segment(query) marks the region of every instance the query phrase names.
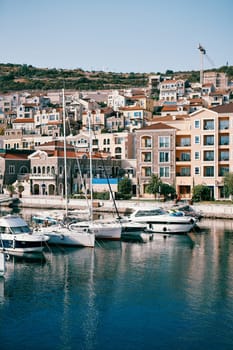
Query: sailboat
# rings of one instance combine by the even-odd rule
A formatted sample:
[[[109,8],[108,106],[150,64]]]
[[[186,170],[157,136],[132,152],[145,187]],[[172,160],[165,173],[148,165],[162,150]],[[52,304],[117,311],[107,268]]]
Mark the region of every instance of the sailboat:
[[[78,246],[87,247],[95,247],[95,233],[93,227],[90,225],[82,227],[76,225],[72,223],[65,223],[69,220],[65,220],[57,224],[45,227],[41,227],[34,229],[38,231],[44,233],[51,238],[49,238],[49,244],[58,245]],[[66,138],[65,115],[65,102],[64,89],[62,90],[63,96],[63,121],[64,143],[64,161],[65,183],[65,218],[68,219],[68,196],[67,173],[67,164],[66,159],[67,155],[66,148]]]
[[[91,121],[91,117],[89,112],[88,115],[88,121],[89,135],[90,143],[89,147],[90,167],[90,197],[91,205],[89,206],[90,216],[90,220],[88,221],[84,221],[73,223],[72,224],[73,227],[90,228],[95,231],[95,238],[98,240],[120,240],[121,238],[121,234],[122,228],[120,223],[113,220],[109,221],[110,220],[93,220],[93,198],[92,175],[92,138]]]

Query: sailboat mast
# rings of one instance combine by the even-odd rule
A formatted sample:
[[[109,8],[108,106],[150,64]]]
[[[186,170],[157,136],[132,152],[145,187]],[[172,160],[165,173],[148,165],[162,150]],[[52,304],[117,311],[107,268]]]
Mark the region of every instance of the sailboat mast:
[[[64,165],[65,183],[65,214],[67,218],[68,212],[68,194],[67,189],[68,191],[67,178],[67,159],[66,142],[66,125],[65,104],[65,100],[64,87],[62,90],[63,112],[63,131],[64,149]]]
[[[88,118],[89,134],[89,138],[90,142],[89,151],[90,169],[90,197],[91,201],[90,210],[90,219],[93,220],[93,196],[92,179],[92,140],[91,123],[91,114],[89,110],[88,114]]]

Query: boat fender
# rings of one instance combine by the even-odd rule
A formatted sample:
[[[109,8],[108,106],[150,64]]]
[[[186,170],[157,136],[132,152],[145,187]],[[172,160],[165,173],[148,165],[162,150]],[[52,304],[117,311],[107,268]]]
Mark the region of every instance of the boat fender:
[[[64,235],[62,233],[60,236],[61,241],[62,240],[64,240]]]
[[[192,225],[194,222],[194,221],[191,217],[190,222]]]
[[[9,261],[10,260],[10,256],[11,255],[7,254],[5,256],[6,261]]]
[[[165,228],[164,226],[163,231],[166,232],[167,230],[166,226]]]

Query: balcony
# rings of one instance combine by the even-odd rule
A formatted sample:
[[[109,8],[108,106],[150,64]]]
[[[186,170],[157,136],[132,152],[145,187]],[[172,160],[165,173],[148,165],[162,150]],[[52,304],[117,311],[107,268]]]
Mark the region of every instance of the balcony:
[[[182,173],[178,172],[176,174],[177,177],[189,177],[190,175],[190,171],[189,173],[185,172],[187,173],[184,173],[180,172]]]
[[[176,144],[176,147],[190,147],[191,146],[191,142],[186,142],[184,143],[180,142]]]
[[[54,180],[56,179],[56,175],[54,174],[30,174],[29,177],[30,180]]]

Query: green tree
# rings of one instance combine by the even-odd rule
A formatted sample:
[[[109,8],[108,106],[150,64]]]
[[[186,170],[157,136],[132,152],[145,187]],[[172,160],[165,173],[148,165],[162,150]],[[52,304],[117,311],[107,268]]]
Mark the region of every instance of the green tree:
[[[225,174],[224,179],[224,187],[225,195],[227,196],[231,195],[232,197],[233,193],[233,174],[232,172],[228,172],[230,173]]]
[[[176,193],[176,189],[172,186],[168,184],[164,183],[161,184],[160,192],[161,190],[160,194],[162,194],[166,200],[169,197],[174,198],[174,197]]]
[[[125,177],[121,179],[118,184],[118,192],[117,197],[119,198],[126,199],[130,199],[132,195],[132,180],[127,177]]]
[[[13,184],[9,184],[7,187],[7,191],[9,192],[10,197],[12,197],[15,191],[15,186]]]
[[[146,192],[152,194],[154,194],[155,198],[158,193],[161,193],[162,183],[162,182],[158,176],[158,175],[153,174],[149,183],[146,188]]]
[[[204,185],[195,185],[193,189],[193,201],[198,202],[204,200],[208,201],[209,200],[211,199],[211,195],[210,188],[208,186]]]

